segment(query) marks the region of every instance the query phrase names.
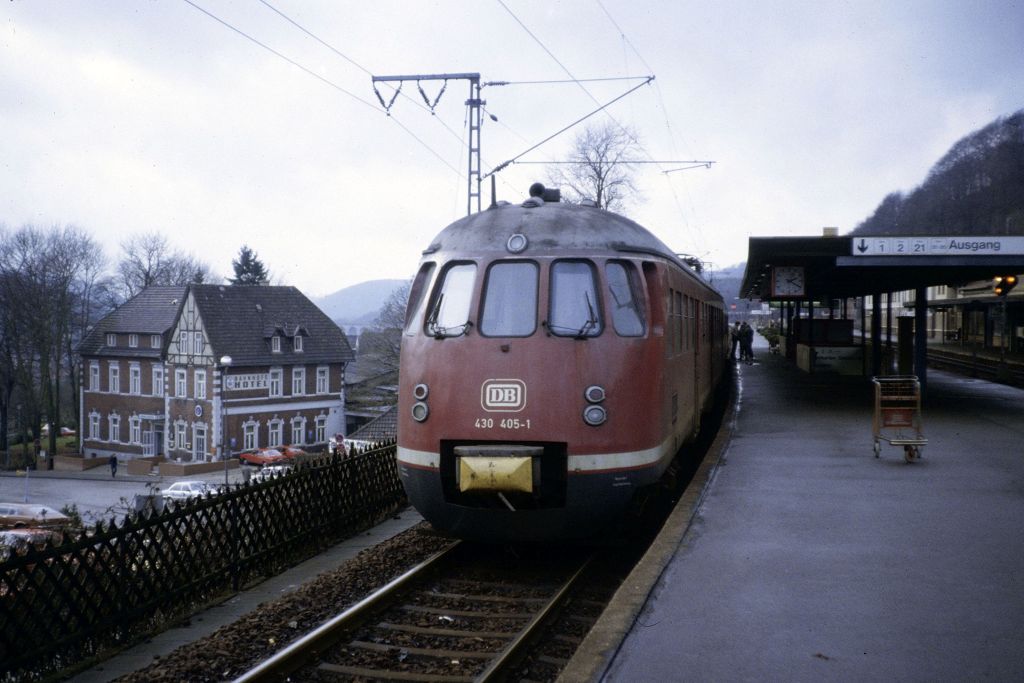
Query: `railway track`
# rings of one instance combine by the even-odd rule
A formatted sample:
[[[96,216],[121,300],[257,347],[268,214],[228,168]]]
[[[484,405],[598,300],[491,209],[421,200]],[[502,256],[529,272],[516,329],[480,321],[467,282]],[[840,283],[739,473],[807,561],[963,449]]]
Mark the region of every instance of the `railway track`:
[[[449,682],[498,680],[523,663],[525,649],[536,647],[538,631],[550,625],[590,564],[593,556],[577,551],[556,552],[551,549],[513,549],[457,543],[399,577],[235,680],[241,682],[292,680],[387,680]],[[583,608],[600,602],[585,598],[577,600]],[[552,640],[573,638],[562,634]]]
[[[996,359],[930,349],[926,352],[929,366],[973,377],[984,379],[1017,387],[1024,387],[1024,366],[1013,363],[1002,363]]]

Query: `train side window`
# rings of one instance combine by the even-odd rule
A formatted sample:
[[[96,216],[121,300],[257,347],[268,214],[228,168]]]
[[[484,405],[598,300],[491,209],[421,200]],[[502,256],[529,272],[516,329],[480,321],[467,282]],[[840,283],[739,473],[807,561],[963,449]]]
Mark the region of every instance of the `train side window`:
[[[606,274],[613,327],[620,336],[641,336],[645,333],[644,316],[635,269],[627,263],[616,261],[609,261],[606,266]]]
[[[563,260],[552,263],[550,278],[550,294],[548,327],[553,334],[560,336],[568,336],[580,339],[599,335],[603,328],[597,292],[595,272],[592,263],[585,261]]]
[[[477,268],[475,263],[456,263],[448,266],[442,274],[439,282],[435,289],[425,324],[425,333],[438,338],[460,336],[468,331],[470,325],[469,314]]]
[[[435,263],[426,263],[420,269],[409,290],[406,312],[405,329],[407,335],[412,333],[422,315],[422,308],[425,301],[425,294],[435,267]]]
[[[535,262],[513,262],[505,261],[492,264],[488,270],[484,290],[482,312],[480,320],[480,333],[486,336],[500,336],[523,337],[532,335],[536,328],[538,280],[539,269]]]

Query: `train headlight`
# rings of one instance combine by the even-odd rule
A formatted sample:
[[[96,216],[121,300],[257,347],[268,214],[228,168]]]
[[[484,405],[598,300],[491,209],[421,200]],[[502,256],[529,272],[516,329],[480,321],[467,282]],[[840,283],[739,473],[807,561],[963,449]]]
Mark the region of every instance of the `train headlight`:
[[[586,400],[591,403],[601,403],[606,397],[606,393],[603,387],[596,385],[591,385],[584,391]]]
[[[429,394],[429,390],[428,386],[424,383],[418,383],[413,389],[413,395],[416,400],[421,401],[425,400]]]
[[[586,423],[591,426],[598,426],[604,423],[607,419],[607,412],[603,406],[597,405],[590,405],[585,408],[583,412],[583,418]]]
[[[429,407],[425,402],[419,401],[412,406],[411,412],[413,419],[419,422],[423,422],[429,417]]]

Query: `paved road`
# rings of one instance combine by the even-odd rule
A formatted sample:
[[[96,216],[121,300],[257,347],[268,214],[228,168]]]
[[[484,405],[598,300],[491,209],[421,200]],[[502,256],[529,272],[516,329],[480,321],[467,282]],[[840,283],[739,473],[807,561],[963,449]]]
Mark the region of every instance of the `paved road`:
[[[136,495],[147,495],[178,480],[204,480],[216,485],[225,483],[223,473],[186,477],[129,476],[122,469],[116,478],[111,478],[109,469],[105,467],[90,471],[68,473],[29,471],[27,478],[24,473],[0,472],[0,501],[46,505],[57,510],[72,504],[76,506],[85,523],[89,524],[115,516],[120,517],[131,509]],[[241,475],[237,469],[230,473],[230,483],[240,481]]]

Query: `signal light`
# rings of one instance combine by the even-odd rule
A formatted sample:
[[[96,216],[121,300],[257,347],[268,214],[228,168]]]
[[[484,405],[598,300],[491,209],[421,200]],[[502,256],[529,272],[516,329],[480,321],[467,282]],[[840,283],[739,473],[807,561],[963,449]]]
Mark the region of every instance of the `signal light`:
[[[1004,276],[997,276],[994,278],[993,291],[997,296],[1005,296],[1018,284],[1018,277],[1015,275],[1006,275]]]

